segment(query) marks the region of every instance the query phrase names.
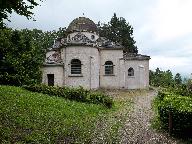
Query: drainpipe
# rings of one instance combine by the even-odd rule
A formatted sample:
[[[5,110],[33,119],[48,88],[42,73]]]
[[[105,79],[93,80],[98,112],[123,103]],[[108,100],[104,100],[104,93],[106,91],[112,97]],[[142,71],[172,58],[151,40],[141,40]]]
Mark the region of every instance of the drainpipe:
[[[66,62],[66,48],[68,47],[64,47],[65,52],[64,56],[65,54],[65,58],[64,62],[65,60],[64,65],[64,78],[63,76],[64,83],[63,81],[65,87],[66,85],[66,68],[68,68]]]
[[[100,89],[101,77],[101,53],[99,48],[98,47],[99,59],[98,57],[99,63],[99,87]]]
[[[90,56],[90,90],[92,87],[92,83],[91,85],[92,81],[91,79],[92,77],[91,78],[92,72],[91,68],[92,70],[91,63],[91,59],[94,57]]]
[[[118,66],[119,70],[118,74],[119,76],[118,75],[119,81],[118,79],[119,90],[121,87],[121,82],[120,84],[121,78],[121,68],[120,63],[120,59],[119,57],[119,62]]]
[[[142,71],[144,67],[143,65],[139,65],[139,89],[142,89],[143,85],[142,83],[143,79],[140,79],[144,77],[142,75],[144,74],[140,72],[144,72]]]
[[[123,87],[127,89],[128,89],[128,88],[127,84],[126,86],[128,79],[127,75],[128,77],[126,66],[125,60],[123,58],[123,67],[124,73],[123,71],[124,82],[124,86]]]

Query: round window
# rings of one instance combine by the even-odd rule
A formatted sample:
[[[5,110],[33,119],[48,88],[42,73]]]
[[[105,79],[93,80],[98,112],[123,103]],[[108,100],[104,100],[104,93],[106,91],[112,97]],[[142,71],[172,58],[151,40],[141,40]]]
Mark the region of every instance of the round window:
[[[95,39],[95,36],[93,35],[92,34],[91,39]]]

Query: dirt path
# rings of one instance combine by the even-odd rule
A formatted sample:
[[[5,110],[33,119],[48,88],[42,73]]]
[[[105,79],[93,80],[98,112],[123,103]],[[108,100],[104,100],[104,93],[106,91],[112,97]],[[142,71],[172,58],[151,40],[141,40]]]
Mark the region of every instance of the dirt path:
[[[151,103],[157,94],[158,93],[154,90],[146,91],[148,90],[135,90],[131,91],[121,90],[113,90],[109,91],[105,92],[107,93],[115,99],[116,103],[120,105],[117,111],[108,115],[104,115],[99,119],[95,130],[94,137],[92,143],[109,143],[132,144],[178,144],[182,143],[170,137],[169,134],[158,132],[151,128],[151,120],[153,119],[154,113],[151,106]]]
[[[121,135],[120,136],[120,143],[137,144],[173,144],[177,143],[177,141],[173,139],[167,134],[165,134],[159,133],[152,129],[150,125],[151,124],[150,122],[154,114],[151,107],[151,103],[154,97],[156,96],[157,92],[153,91],[150,91],[145,94],[141,95],[135,95],[133,99],[134,105],[133,109],[129,114],[122,129],[120,131]]]

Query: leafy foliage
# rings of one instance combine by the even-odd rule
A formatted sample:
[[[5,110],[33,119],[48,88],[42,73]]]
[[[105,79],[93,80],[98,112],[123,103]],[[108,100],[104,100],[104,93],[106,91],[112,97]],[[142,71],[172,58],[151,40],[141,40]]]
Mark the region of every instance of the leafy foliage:
[[[192,96],[192,82],[189,78],[189,80],[182,81],[181,75],[178,73],[177,73],[174,78],[170,70],[165,71],[161,71],[158,67],[155,72],[154,72],[150,70],[149,76],[150,80],[150,85],[165,88],[177,95],[186,96]]]
[[[180,74],[178,73],[177,73],[174,78],[175,83],[178,85],[182,84],[182,79]]]
[[[110,108],[111,108],[113,104],[113,99],[108,96],[100,92],[94,92],[84,89],[81,87],[77,88],[61,87],[56,87],[44,85],[42,84],[43,85],[38,85],[24,86],[25,89],[35,92],[39,92],[42,93],[56,96],[66,98],[72,100],[83,102],[85,102],[97,104],[102,104],[107,107]]]
[[[181,76],[178,72],[173,78],[171,71],[161,71],[158,67],[155,72],[151,71],[150,72],[150,84],[154,86],[157,86],[162,87],[158,94],[158,98],[157,96],[154,101],[154,106],[156,110],[158,116],[157,118],[160,123],[159,127],[161,127],[167,130],[168,130],[169,125],[169,121],[172,121],[173,128],[172,131],[174,135],[185,137],[183,136],[192,137],[190,134],[192,131],[192,124],[191,120],[192,116],[192,104],[191,106],[192,100],[192,84],[191,80],[189,80],[184,83],[183,84]]]
[[[31,19],[33,14],[33,12],[31,11],[34,7],[40,5],[34,0],[0,0],[0,28],[3,28],[5,26],[3,20],[9,20],[8,18],[8,14],[11,14],[14,10],[17,14],[27,17],[27,19]]]
[[[41,81],[41,67],[43,63],[45,57],[46,49],[52,45],[53,45],[54,39],[61,36],[66,34],[65,33],[66,29],[65,28],[61,28],[57,31],[45,32],[36,29],[32,30],[25,29],[21,30],[4,29],[0,29],[0,70],[1,68],[0,75],[0,84],[19,85],[25,84],[40,83]]]
[[[173,75],[171,71],[169,70],[165,71],[161,71],[158,67],[155,71],[155,72],[150,70],[149,74],[150,84],[150,85],[154,86],[169,87],[174,85]]]
[[[191,80],[187,80],[189,81],[186,83],[178,84],[173,87],[171,87],[170,86],[169,91],[171,91],[178,95],[185,96],[192,96],[192,84]]]
[[[21,31],[22,32],[18,31],[17,30],[13,31],[10,29],[3,29],[0,34],[1,36],[0,43],[1,41],[1,51],[3,55],[3,57],[1,61],[3,67],[0,67],[4,70],[2,71],[1,72],[1,83],[9,84],[9,83],[17,85],[21,85],[22,83],[27,84],[33,82],[38,82],[36,81],[40,79],[41,72],[40,74],[40,70],[41,64],[43,60],[42,54],[44,53],[34,44],[32,40],[31,42],[32,37],[29,31],[25,30]]]
[[[133,27],[128,23],[126,21],[123,17],[118,18],[115,13],[111,19],[109,23],[108,21],[108,24],[102,24],[101,26],[100,22],[98,25],[100,36],[105,37],[114,42],[115,42],[119,43],[125,47],[124,51],[127,52],[134,53],[138,53],[137,47],[135,45],[136,42],[134,41],[133,34]]]
[[[160,120],[162,128],[168,130],[168,129],[170,114],[171,112],[173,129],[173,134],[175,134],[178,136],[190,136],[191,138],[192,126],[192,121],[191,123],[192,115],[192,97],[186,96],[182,96],[166,90],[167,91],[161,91],[158,93],[158,97],[156,97],[154,101],[154,105],[158,113],[158,119]]]

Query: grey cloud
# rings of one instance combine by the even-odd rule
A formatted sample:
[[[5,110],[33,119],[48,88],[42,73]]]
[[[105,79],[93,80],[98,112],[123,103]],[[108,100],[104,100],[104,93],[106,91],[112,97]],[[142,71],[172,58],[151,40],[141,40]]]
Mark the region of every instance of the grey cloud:
[[[165,41],[159,42],[155,41],[155,36],[153,30],[151,27],[153,21],[150,19],[153,19],[151,14],[154,8],[160,0],[117,0],[70,0],[71,1],[65,0],[48,0],[41,2],[41,6],[36,7],[33,11],[35,14],[34,19],[35,17],[36,21],[28,20],[26,18],[13,14],[11,18],[11,23],[8,23],[8,26],[19,29],[26,28],[35,28],[45,30],[45,31],[58,29],[60,27],[67,27],[71,21],[75,18],[83,15],[83,13],[92,20],[96,23],[99,21],[107,23],[113,15],[114,12],[116,12],[118,16],[124,17],[134,28],[134,37],[137,43],[136,44],[139,49],[139,53],[145,54],[154,57],[163,56],[168,58],[171,57],[183,58],[183,57],[187,58],[190,63],[192,60],[192,54],[190,50],[190,45],[192,46],[191,38],[192,34],[189,34],[170,41]],[[181,71],[180,70],[186,68],[183,71],[184,74],[191,73],[192,69],[179,66],[172,69]],[[158,63],[152,65],[152,67],[158,67]],[[153,59],[150,60],[153,61]]]

